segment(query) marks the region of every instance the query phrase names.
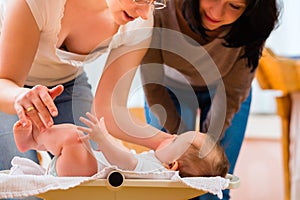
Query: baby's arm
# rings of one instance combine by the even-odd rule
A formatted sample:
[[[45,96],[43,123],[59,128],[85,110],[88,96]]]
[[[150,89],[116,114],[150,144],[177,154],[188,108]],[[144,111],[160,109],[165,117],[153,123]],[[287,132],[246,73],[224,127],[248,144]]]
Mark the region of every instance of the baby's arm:
[[[101,117],[100,122],[96,117],[89,113],[87,113],[87,115],[88,119],[82,117],[79,119],[89,127],[89,128],[79,126],[78,129],[89,134],[89,138],[95,141],[98,145],[100,150],[111,165],[115,165],[119,167],[120,169],[129,170],[134,170],[137,164],[137,159],[129,149],[127,148],[108,133],[103,118],[102,119]]]

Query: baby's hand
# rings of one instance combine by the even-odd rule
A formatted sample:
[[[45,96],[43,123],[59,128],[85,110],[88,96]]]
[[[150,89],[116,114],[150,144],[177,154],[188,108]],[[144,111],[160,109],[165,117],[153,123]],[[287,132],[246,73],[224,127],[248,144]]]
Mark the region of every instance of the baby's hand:
[[[104,120],[104,118],[101,118],[100,121],[97,119],[97,117],[88,112],[86,114],[88,118],[80,117],[80,121],[81,121],[89,127],[90,128],[79,126],[78,125],[78,130],[82,131],[88,134],[90,139],[94,140],[95,142],[100,143],[108,132],[105,125]]]

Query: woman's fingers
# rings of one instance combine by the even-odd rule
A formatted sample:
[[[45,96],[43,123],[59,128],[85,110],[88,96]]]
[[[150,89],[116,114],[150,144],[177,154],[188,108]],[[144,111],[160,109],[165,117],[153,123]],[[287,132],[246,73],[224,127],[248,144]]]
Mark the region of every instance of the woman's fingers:
[[[54,117],[57,116],[58,112],[56,105],[54,104],[54,100],[63,90],[63,86],[57,86],[51,89],[48,89],[47,87],[39,85],[36,86],[31,89],[39,96],[32,101],[36,101],[34,104],[38,110],[43,116],[42,117],[47,120],[46,118],[48,118],[52,116]]]
[[[52,99],[54,99],[62,93],[64,89],[63,85],[58,85],[54,87],[49,90],[49,93]]]
[[[44,101],[45,105],[47,105],[48,109],[53,117],[54,117],[58,115],[58,111],[53,101],[53,100],[63,92],[64,88],[62,85],[59,85],[55,87],[50,89],[49,92],[49,96],[50,94],[51,99],[47,98],[45,102]],[[47,96],[48,98],[48,95]]]
[[[50,112],[49,114],[49,110],[47,106],[44,102],[47,101],[45,97],[41,94],[40,93],[40,97],[35,98],[32,100],[33,106],[35,109],[31,112],[27,112],[25,113],[33,119],[33,120],[36,119],[36,120],[40,119],[44,122],[46,127],[51,127],[53,124],[53,120],[51,114]],[[54,106],[55,106],[52,100],[50,100]],[[49,95],[48,96],[49,98]]]
[[[53,126],[53,121],[52,117],[57,116],[58,112],[53,100],[55,98],[62,92],[64,86],[58,86],[52,89],[48,89],[47,87],[41,85],[37,85],[23,93],[19,95],[16,99],[15,104],[15,108],[17,112],[19,118],[22,123],[25,124],[27,123],[27,118],[28,116],[38,128],[41,132],[47,127]]]
[[[26,115],[30,117],[32,121],[36,124],[40,131],[41,130],[42,130],[53,125],[53,121],[51,113],[49,113],[50,109],[51,109],[55,108],[55,111],[56,107],[49,93],[49,89],[45,86],[37,85],[32,88],[30,92],[28,92],[28,97],[30,97],[32,104],[31,106],[34,106],[35,109],[29,112],[26,112]]]
[[[43,118],[50,117],[52,116],[53,117],[57,116],[58,112],[58,111],[51,96],[48,90],[41,90],[39,93],[39,101],[38,101],[36,106],[36,107],[40,109],[38,109],[43,116]],[[41,106],[39,107],[37,107],[37,106]],[[44,114],[43,112],[44,110]]]
[[[17,103],[15,105],[15,109],[17,113],[19,119],[23,126],[26,126],[29,122],[31,119],[35,125],[36,123],[36,125],[39,129],[41,131],[45,129],[45,126],[43,122],[40,118],[35,107],[33,104],[27,103],[27,105],[23,106],[21,104]],[[28,119],[29,117],[30,119],[30,120]]]
[[[26,115],[24,111],[24,108],[19,104],[15,104],[15,109],[19,119],[20,123],[22,123],[23,127],[24,125],[25,127],[28,122]]]
[[[33,123],[38,127],[40,131],[43,131],[46,127],[44,123],[40,117],[38,113],[38,110],[33,106],[27,106],[29,107],[25,108],[25,112],[26,116],[30,118]],[[28,123],[27,121],[26,125]]]

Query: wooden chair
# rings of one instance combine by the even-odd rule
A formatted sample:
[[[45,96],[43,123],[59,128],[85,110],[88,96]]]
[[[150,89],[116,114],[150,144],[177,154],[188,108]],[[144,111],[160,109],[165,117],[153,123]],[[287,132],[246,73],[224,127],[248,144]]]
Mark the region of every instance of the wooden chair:
[[[280,116],[282,125],[282,134],[281,139],[283,155],[284,182],[285,194],[285,200],[290,200],[290,190],[291,186],[290,181],[289,154],[289,140],[290,126],[291,108],[291,104],[290,93],[300,90],[300,61],[288,58],[278,56],[273,53],[271,49],[265,48],[262,56],[260,60],[256,75],[257,80],[261,88],[264,89],[280,90],[282,92],[282,96],[276,97],[277,110],[277,114]]]

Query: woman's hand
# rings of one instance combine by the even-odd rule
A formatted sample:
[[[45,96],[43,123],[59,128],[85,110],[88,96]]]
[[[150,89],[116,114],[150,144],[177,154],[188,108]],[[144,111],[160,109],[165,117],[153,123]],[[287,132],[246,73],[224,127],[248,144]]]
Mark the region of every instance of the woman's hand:
[[[58,116],[58,111],[55,105],[53,100],[62,93],[63,89],[64,89],[62,85],[59,85],[50,89],[44,86],[40,85],[35,85],[32,89],[28,89],[27,92],[22,93],[17,96],[15,100],[14,107],[16,111],[21,123],[25,126],[28,122],[29,119],[38,127],[39,131],[43,131],[47,127],[53,126],[53,121],[52,117]]]

